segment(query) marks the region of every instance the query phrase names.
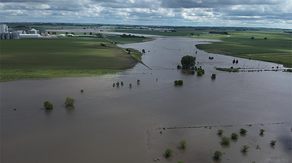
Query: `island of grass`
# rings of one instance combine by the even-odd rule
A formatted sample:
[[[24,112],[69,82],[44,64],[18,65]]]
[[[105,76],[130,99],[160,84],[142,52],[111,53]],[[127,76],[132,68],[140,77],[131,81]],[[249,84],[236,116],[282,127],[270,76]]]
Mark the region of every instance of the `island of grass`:
[[[119,72],[120,71],[131,68],[141,61],[142,53],[132,49],[130,54],[126,53],[122,48],[120,48],[103,38],[85,37],[63,37],[65,38],[47,39],[30,39],[8,40],[1,40],[1,59],[0,82],[7,81],[27,79],[41,79],[61,77],[76,77],[95,76]],[[133,40],[137,42],[140,40]]]

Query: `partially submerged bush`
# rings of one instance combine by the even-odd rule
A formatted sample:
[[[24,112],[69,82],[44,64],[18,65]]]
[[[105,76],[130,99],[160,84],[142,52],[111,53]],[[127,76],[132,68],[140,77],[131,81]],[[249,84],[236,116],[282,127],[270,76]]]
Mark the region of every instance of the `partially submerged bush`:
[[[83,91],[85,90],[81,89],[81,93],[85,92]]]
[[[119,87],[119,82],[118,83],[117,81],[116,86]]]
[[[177,65],[177,69],[180,69],[182,67],[179,65]]]
[[[222,135],[224,131],[221,129],[220,129],[217,131],[219,135]]]
[[[247,130],[243,128],[240,129],[240,134],[246,134]]]
[[[48,102],[50,101],[45,101],[44,104],[45,109],[52,109],[53,107],[52,103]]]
[[[223,137],[221,138],[222,142],[223,145],[228,145],[230,142],[231,141],[229,137]]]
[[[187,55],[185,56],[183,56],[181,60],[181,64],[183,69],[187,69],[194,66],[195,64],[196,57],[191,56]]]
[[[234,133],[232,133],[231,136],[232,139],[237,139],[238,138],[238,134]]]
[[[247,151],[249,148],[249,146],[247,145],[242,146],[241,148],[243,152],[247,152]]]
[[[216,78],[216,74],[212,74],[211,78],[214,79]]]
[[[215,151],[214,155],[214,159],[220,159],[222,157],[222,153],[219,151]]]
[[[67,97],[65,101],[65,105],[68,106],[73,106],[75,100],[73,98]]]
[[[272,140],[271,142],[270,140],[270,143],[273,147],[276,143],[276,140]]]
[[[183,149],[186,147],[186,141],[182,140],[181,142],[180,140],[180,144]]]
[[[170,157],[172,155],[173,151],[169,148],[167,148],[165,152],[165,154],[166,158]]]
[[[174,83],[176,85],[183,85],[183,80],[175,80]]]
[[[260,129],[260,134],[263,134],[265,130],[264,129]]]

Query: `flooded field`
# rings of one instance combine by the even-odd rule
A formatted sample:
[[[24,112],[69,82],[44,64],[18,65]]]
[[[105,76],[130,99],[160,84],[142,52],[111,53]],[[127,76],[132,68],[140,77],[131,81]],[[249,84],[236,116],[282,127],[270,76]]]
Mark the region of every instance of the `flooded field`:
[[[174,162],[180,161],[189,162],[251,162],[263,162],[288,163],[292,161],[292,119],[291,103],[292,81],[292,74],[280,71],[243,72],[233,73],[218,71],[213,67],[239,67],[247,69],[270,70],[283,67],[277,64],[206,53],[196,49],[195,45],[207,41],[184,38],[176,38],[167,37],[158,38],[154,41],[120,46],[139,50],[146,49],[142,60],[150,69],[141,64],[137,64],[134,68],[119,74],[99,77],[75,78],[61,78],[48,80],[30,81],[17,81],[1,83],[1,163],[25,163],[40,162],[45,163],[58,162],[62,163],[67,162],[76,163],[115,162],[146,163],[155,161],[160,162]],[[176,68],[184,54],[196,56],[197,67],[202,66],[205,70],[205,74],[201,76],[190,74],[186,71]],[[224,129],[223,136],[229,136],[233,131],[239,134],[238,140],[232,141],[228,147],[220,144],[221,136],[217,135],[217,129]],[[74,107],[66,109],[64,101],[67,96],[75,99]],[[212,157],[217,149],[223,153],[222,160],[214,161]],[[51,110],[45,110],[43,104],[48,99],[55,107]],[[174,151],[172,156],[167,159],[163,156],[166,148],[170,148]],[[248,153],[243,153],[239,150],[244,144],[250,147]],[[179,145],[180,140],[186,140],[187,148],[182,150]],[[183,86],[174,86],[174,80],[184,80]],[[240,127],[248,130],[246,135],[239,135]],[[113,87],[113,83],[124,81],[124,86]],[[272,139],[277,141],[274,147],[269,144]],[[217,74],[217,79],[211,80],[211,74]],[[259,135],[260,129],[265,129],[264,135]],[[238,64],[232,64],[233,59],[239,60]],[[210,61],[209,56],[215,58]]]

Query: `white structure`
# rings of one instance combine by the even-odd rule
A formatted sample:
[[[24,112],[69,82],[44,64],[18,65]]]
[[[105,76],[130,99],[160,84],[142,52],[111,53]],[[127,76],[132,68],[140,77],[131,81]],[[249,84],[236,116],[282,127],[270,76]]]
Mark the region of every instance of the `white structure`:
[[[1,24],[0,27],[0,33],[8,33],[9,31],[8,30],[8,26],[4,24]]]
[[[58,37],[65,37],[65,34],[59,34]]]
[[[20,38],[41,38],[43,37],[38,34],[20,34]]]
[[[32,28],[29,32],[29,34],[37,34],[38,32],[36,29]]]

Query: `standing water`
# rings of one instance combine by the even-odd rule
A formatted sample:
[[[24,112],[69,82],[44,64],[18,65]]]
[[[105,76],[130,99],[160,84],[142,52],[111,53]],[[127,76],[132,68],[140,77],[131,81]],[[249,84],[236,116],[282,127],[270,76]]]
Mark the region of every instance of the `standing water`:
[[[156,161],[165,162],[214,162],[212,155],[217,150],[224,152],[221,161],[238,162],[291,162],[291,129],[292,125],[291,98],[291,89],[292,73],[277,71],[245,72],[233,73],[218,71],[213,67],[239,67],[249,69],[265,70],[274,67],[282,68],[282,65],[259,61],[255,61],[209,53],[196,49],[195,45],[207,41],[194,39],[165,37],[150,42],[122,45],[118,45],[125,48],[145,49],[146,53],[142,57],[142,62],[149,67],[138,63],[134,68],[118,74],[99,77],[71,78],[63,78],[34,81],[17,81],[1,83],[1,163],[26,163],[39,162],[46,163],[57,162],[86,163],[105,162],[124,162],[143,163]],[[183,55],[191,55],[196,57],[196,66],[205,69],[205,74],[201,76],[176,68]],[[238,140],[232,141],[228,147],[220,144],[221,137],[215,133],[219,128],[224,130],[223,136],[230,136],[231,132],[236,132],[240,135]],[[66,108],[64,103],[65,97],[71,97],[75,99],[74,107]],[[43,109],[43,102],[48,100],[53,103],[54,108],[50,110]],[[170,158],[164,158],[164,152],[166,148],[171,148],[174,152]],[[184,139],[187,143],[187,149],[181,149],[178,143]],[[244,144],[250,147],[248,153],[244,153],[239,150]],[[174,80],[183,80],[183,86],[174,86]],[[246,135],[239,134],[239,128],[244,128],[249,131]],[[112,87],[113,83],[124,81],[124,86]],[[269,144],[272,139],[277,141],[275,147]],[[259,129],[265,129],[264,135],[259,135]],[[233,59],[237,59],[240,63],[232,64]],[[211,79],[211,74],[217,74],[215,79]],[[208,57],[215,57],[211,61]]]

